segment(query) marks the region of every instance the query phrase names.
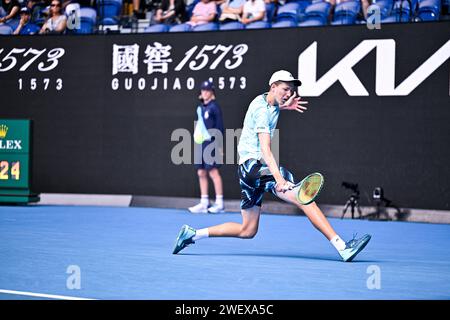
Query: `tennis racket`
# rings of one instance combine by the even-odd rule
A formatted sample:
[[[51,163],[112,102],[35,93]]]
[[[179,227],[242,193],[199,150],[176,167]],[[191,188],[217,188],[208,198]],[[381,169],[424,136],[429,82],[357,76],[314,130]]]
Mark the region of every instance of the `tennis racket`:
[[[297,196],[297,199],[301,204],[306,205],[312,203],[319,194],[323,186],[324,182],[324,176],[320,173],[316,172],[311,174],[310,174],[304,178],[301,182],[297,183],[294,188],[300,186]]]

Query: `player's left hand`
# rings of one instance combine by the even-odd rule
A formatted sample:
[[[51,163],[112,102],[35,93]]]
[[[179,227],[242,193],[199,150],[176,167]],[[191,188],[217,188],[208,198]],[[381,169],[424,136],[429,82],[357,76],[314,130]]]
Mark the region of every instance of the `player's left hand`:
[[[307,106],[303,106],[308,104],[308,101],[301,101],[301,97],[297,95],[297,94],[294,90],[294,92],[290,98],[284,103],[280,105],[280,109],[283,110],[293,110],[302,113],[307,110]]]

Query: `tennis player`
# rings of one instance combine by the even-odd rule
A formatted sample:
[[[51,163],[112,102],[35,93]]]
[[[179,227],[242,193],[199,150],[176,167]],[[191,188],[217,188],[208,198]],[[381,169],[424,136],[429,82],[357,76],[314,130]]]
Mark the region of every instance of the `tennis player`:
[[[271,142],[277,123],[280,111],[287,110],[295,111],[302,113],[307,110],[306,103],[296,93],[297,87],[301,85],[300,80],[294,78],[288,71],[281,70],[274,73],[269,80],[269,92],[257,96],[250,104],[244,120],[243,130],[238,144],[239,162],[238,172],[241,190],[241,207],[242,223],[229,222],[223,224],[197,230],[187,225],[183,226],[179,232],[172,254],[177,254],[187,246],[201,239],[211,237],[235,237],[245,239],[252,239],[258,231],[262,200],[264,192],[271,192],[281,199],[298,207],[304,212],[314,226],[328,239],[338,252],[343,261],[352,261],[355,257],[367,244],[371,238],[370,234],[365,236],[345,242],[334,230],[315,202],[305,205],[300,204],[297,199],[298,187],[295,187],[293,174],[282,167],[278,166],[271,150]]]

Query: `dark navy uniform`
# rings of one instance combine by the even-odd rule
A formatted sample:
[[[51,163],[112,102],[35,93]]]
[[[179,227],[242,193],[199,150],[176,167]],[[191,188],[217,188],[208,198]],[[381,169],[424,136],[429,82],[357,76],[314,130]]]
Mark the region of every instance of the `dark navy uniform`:
[[[195,169],[201,169],[210,170],[214,168],[219,168],[224,159],[221,157],[219,163],[216,161],[208,161],[208,159],[205,159],[205,154],[204,152],[206,147],[213,143],[217,143],[215,146],[211,145],[207,150],[206,154],[210,154],[213,159],[215,159],[217,149],[222,148],[222,141],[216,141],[213,135],[212,140],[203,142],[201,146],[197,145],[195,149],[196,155],[195,159],[200,159],[200,163],[195,163]],[[216,129],[220,131],[224,138],[224,130],[222,114],[221,108],[215,100],[213,100],[206,104],[201,103],[202,113],[202,117],[205,125],[207,129]],[[207,152],[210,148],[215,149],[211,152]],[[199,154],[201,151],[201,155]]]

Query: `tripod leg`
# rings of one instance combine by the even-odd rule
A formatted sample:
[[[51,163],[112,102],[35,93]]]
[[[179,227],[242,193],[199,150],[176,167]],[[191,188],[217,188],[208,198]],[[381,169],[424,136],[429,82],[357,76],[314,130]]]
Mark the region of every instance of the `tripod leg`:
[[[351,201],[347,201],[343,210],[343,215],[342,213],[341,219],[343,219],[349,206],[350,202]]]
[[[379,204],[377,204],[377,216],[376,214],[377,220],[379,220],[381,211],[381,205]]]
[[[358,201],[356,205],[357,205],[358,215],[359,213],[359,218],[360,220],[362,216],[362,212]]]

